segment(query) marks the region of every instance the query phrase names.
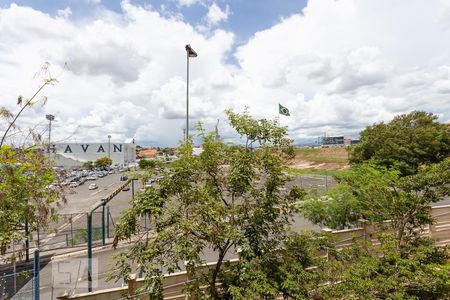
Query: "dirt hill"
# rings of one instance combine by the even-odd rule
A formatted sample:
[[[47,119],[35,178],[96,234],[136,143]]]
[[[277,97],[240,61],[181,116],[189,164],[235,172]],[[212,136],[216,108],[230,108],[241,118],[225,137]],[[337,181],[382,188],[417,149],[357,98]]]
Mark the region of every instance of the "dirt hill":
[[[343,147],[317,148],[306,148],[300,147],[295,149],[296,155],[292,163],[292,167],[298,169],[314,169],[333,170],[340,169],[348,167],[348,154],[347,149]]]

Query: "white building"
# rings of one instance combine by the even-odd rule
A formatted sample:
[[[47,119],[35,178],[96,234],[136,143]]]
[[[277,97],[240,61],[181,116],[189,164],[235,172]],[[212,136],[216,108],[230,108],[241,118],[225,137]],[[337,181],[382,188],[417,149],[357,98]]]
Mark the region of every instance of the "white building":
[[[53,145],[51,157],[52,155],[55,160],[56,165],[67,167],[81,166],[84,163],[90,161],[95,162],[98,158],[105,157],[110,157],[112,160],[112,164],[121,166],[136,162],[136,146],[133,139],[133,142],[118,143],[114,142],[94,143],[61,143]]]

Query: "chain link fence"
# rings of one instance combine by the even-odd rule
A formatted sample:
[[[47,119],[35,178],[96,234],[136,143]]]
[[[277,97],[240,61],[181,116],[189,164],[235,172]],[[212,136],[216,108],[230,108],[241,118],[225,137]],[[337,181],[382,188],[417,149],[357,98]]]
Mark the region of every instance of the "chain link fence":
[[[301,174],[296,176],[294,180],[288,183],[288,186],[298,186],[303,188],[308,191],[317,191],[318,194],[323,194],[331,188],[336,185],[336,181],[332,175],[324,174]]]

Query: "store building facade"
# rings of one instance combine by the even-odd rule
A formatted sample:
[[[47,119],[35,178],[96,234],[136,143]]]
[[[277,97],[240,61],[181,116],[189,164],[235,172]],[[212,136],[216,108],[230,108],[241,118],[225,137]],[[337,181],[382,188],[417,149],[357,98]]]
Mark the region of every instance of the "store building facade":
[[[128,143],[107,142],[103,143],[60,143],[52,145],[50,157],[52,155],[57,166],[71,167],[80,166],[84,163],[90,161],[94,162],[99,158],[104,157],[108,157],[112,159],[112,164],[115,165],[121,166],[136,162],[136,146],[134,142]]]

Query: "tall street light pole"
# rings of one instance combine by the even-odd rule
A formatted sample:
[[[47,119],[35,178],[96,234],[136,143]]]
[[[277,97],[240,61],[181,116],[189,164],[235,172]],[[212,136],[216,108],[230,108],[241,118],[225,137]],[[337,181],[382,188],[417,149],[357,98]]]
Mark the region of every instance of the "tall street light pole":
[[[110,147],[111,143],[110,144],[111,136],[112,135],[108,135],[108,158],[111,159],[111,155],[110,157],[111,153],[111,152],[110,149],[111,151]]]
[[[51,125],[53,120],[54,122],[55,117],[54,115],[48,114],[47,113],[46,118],[49,122],[49,131],[48,144],[47,151],[49,154],[50,157],[50,153],[51,137]]]
[[[187,77],[186,96],[186,123],[185,140],[186,144],[188,142],[189,134],[189,58],[192,57],[197,57],[197,53],[193,50],[191,46],[189,44],[185,46],[187,57]]]

